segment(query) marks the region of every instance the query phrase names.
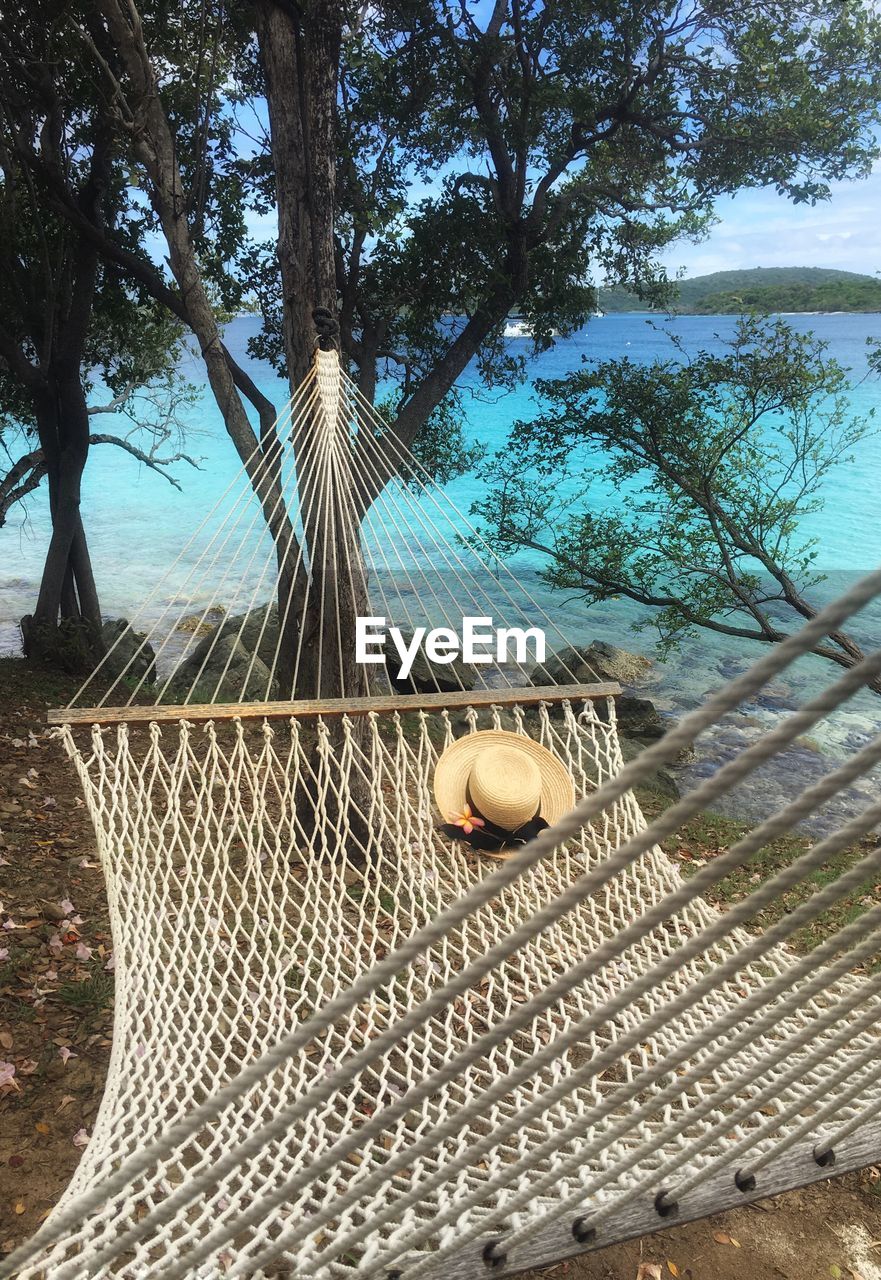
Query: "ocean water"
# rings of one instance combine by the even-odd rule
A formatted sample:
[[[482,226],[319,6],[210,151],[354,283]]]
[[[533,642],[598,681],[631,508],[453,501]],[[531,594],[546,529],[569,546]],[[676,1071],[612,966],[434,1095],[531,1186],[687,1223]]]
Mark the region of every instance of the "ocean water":
[[[102,445],[92,450],[84,482],[82,510],[104,609],[108,617],[132,616],[144,603],[211,508],[220,501],[239,465],[207,387],[187,419],[187,451],[199,460],[199,471],[178,463],[174,471],[180,490],[118,449]],[[529,362],[527,382],[515,392],[485,396],[470,372],[463,377],[467,435],[493,448],[502,446],[512,422],[536,412],[533,379],[565,376],[583,362],[623,356],[639,361],[671,355],[668,331],[692,350],[717,348],[734,329],[735,317],[682,317],[666,319],[636,315],[612,315],[591,320],[583,331]],[[881,435],[864,439],[854,460],[839,467],[827,484],[823,508],[805,518],[802,532],[820,543],[818,566],[828,577],[817,597],[830,598],[863,573],[881,563]],[[18,618],[33,608],[49,529],[46,493],[41,492],[12,514],[0,533],[0,652],[19,652]],[[655,669],[647,692],[671,716],[690,708],[760,654],[761,647],[704,632]],[[803,778],[827,767],[828,758],[853,749],[881,726],[881,699],[866,693],[818,729],[812,742],[732,800],[732,805],[760,813],[780,801],[794,767]],[[511,566],[570,641],[584,643],[598,637],[652,656],[653,632],[631,630],[647,612],[623,600],[594,606],[549,592],[539,581],[540,558],[526,552]],[[806,659],[699,747],[696,762],[682,773],[687,785],[709,771],[835,674],[836,669],[818,659]],[[853,414],[864,415],[881,406],[881,382],[866,377],[866,339],[880,335],[881,317],[857,315],[790,316],[794,328],[814,331],[829,342],[831,354],[853,371],[850,401]],[[270,369],[250,360],[244,347],[258,320],[241,316],[228,327],[226,342],[276,404],[283,404],[287,390]],[[477,476],[464,476],[448,486],[450,500],[464,513],[482,490]],[[615,509],[616,495],[599,466],[587,494],[593,510]],[[852,630],[864,643],[881,642],[881,606],[854,621]],[[201,361],[193,355],[183,370],[195,384],[205,384]],[[173,586],[160,597],[157,608],[174,600]],[[844,804],[858,803],[867,790],[859,788]],[[115,425],[102,417],[99,429],[111,431]]]

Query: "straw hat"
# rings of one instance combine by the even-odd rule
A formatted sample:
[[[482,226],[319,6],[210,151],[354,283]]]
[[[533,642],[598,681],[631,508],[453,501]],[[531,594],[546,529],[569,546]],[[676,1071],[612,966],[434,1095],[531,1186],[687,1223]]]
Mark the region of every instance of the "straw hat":
[[[437,806],[446,822],[456,821],[467,804],[484,818],[508,831],[514,831],[539,815],[551,826],[575,805],[575,790],[571,776],[561,761],[545,748],[525,735],[499,730],[488,730],[464,735],[444,751],[437,763],[434,778],[434,792]]]

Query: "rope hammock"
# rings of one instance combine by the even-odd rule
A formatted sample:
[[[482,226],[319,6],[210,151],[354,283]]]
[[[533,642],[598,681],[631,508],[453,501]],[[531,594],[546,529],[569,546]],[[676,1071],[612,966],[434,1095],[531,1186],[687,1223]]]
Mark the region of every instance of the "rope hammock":
[[[881,651],[870,655],[647,825],[632,789],[881,592],[881,572],[870,575],[625,766],[615,718],[615,684],[585,680],[584,665],[533,670],[525,652],[484,663],[436,665],[402,688],[393,660],[368,665],[369,684],[347,662],[352,617],[369,613],[410,632],[421,626],[460,627],[463,613],[566,638],[529,595],[521,574],[500,563],[340,368],[336,352],[322,352],[277,426],[278,445],[260,446],[68,710],[52,713],[93,817],[110,901],[117,979],[113,1048],[104,1099],[74,1180],[38,1234],[0,1265],[0,1277],[396,1277],[407,1280],[503,1275],[811,1181],[878,1158],[881,903],[876,898],[806,956],[788,948],[791,937],[881,874],[881,850],[865,839],[862,858],[833,877],[827,864],[881,823],[880,799],[721,913],[705,899],[714,886],[881,761],[879,736],[686,880],[659,844],[881,673]],[[431,786],[437,759],[456,739],[487,727],[529,736],[564,764],[576,788],[577,807],[534,839],[498,859],[442,833]],[[782,914],[769,911],[823,867],[814,892]]]

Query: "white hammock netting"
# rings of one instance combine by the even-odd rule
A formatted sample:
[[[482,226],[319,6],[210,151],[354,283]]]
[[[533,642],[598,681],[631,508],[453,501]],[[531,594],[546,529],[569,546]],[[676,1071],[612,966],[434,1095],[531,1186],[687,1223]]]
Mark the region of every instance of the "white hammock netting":
[[[720,1171],[742,1199],[762,1192],[763,1170],[805,1147],[824,1163],[874,1121],[881,1094],[877,1070],[881,904],[875,903],[804,957],[787,948],[788,938],[881,871],[877,847],[762,932],[755,917],[881,822],[879,801],[721,915],[702,896],[754,853],[881,761],[879,738],[685,882],[657,843],[881,672],[876,653],[646,827],[631,788],[878,593],[881,573],[866,580],[625,767],[608,686],[533,690],[518,663],[477,668],[480,688],[442,696],[377,694],[388,668],[375,667],[374,704],[344,689],[343,662],[332,677],[345,704],[284,704],[277,697],[300,691],[280,657],[285,620],[265,608],[295,543],[268,543],[270,583],[251,567],[252,533],[221,555],[225,577],[197,596],[204,617],[222,600],[264,626],[241,655],[222,626],[160,669],[155,706],[131,705],[149,688],[136,650],[90,706],[60,714],[60,733],[84,787],[108,884],[118,987],[113,1048],[104,1101],[74,1180],[35,1240],[5,1260],[0,1275],[28,1277],[419,1277],[502,1275],[637,1231],[632,1205],[672,1215]],[[321,608],[329,664],[346,631],[345,590],[408,626],[474,611],[494,584],[515,625],[550,625],[510,572],[484,555],[450,506],[389,442],[330,354],[323,353],[290,412],[305,424],[284,455],[281,478],[323,506],[305,510],[286,497],[306,571],[319,580],[320,539],[350,557]],[[570,770],[580,804],[560,824],[501,862],[442,834],[431,791],[436,758],[456,737],[489,726],[532,736]],[[270,707],[242,701],[233,716],[203,703],[167,705],[183,670],[201,698],[209,669],[221,700],[233,671],[241,697],[266,697]],[[386,465],[365,515],[345,492],[379,442]],[[322,484],[304,485],[303,449],[322,449]],[[457,572],[431,578],[435,539],[444,540]],[[153,650],[175,640],[167,618],[154,615]],[[426,532],[406,543],[417,506]],[[406,588],[422,572],[431,596]],[[395,512],[393,541],[378,529]]]

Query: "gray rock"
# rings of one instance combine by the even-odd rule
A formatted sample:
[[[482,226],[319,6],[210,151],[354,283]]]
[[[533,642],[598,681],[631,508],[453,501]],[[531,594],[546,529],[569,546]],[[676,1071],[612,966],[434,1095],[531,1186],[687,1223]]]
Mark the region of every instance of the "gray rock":
[[[233,655],[226,681],[231,689],[235,681],[230,679],[233,668],[243,675],[256,647],[255,674],[249,682],[249,689],[266,688],[270,670],[274,664],[278,638],[278,620],[277,605],[271,604],[238,616],[226,618],[191,649],[174,673],[173,684],[177,687],[189,688],[198,677],[200,685],[216,683],[232,650]],[[257,693],[252,693],[251,700],[259,700]],[[204,662],[206,672],[198,676]],[[258,675],[257,666],[258,662],[261,669]]]
[[[272,668],[276,660],[276,652],[278,644],[278,612],[277,605],[273,603],[251,611],[247,614],[225,619],[215,634],[218,639],[234,636],[249,654],[256,650],[259,658],[268,668]]]
[[[653,663],[648,659],[602,641],[594,641],[586,647],[571,646],[551,654],[545,662],[535,667],[531,675],[533,685],[603,682],[614,681],[627,685],[642,683],[654,677]]]
[[[670,726],[664,721],[653,702],[648,699],[622,695],[615,700],[616,715],[620,733],[629,738],[637,739],[642,742],[653,741],[661,738]]]
[[[144,634],[133,631],[127,619],[120,618],[106,621],[102,624],[101,637],[106,655],[101,668],[102,674],[115,678],[121,677],[138,682],[143,679],[148,683],[156,683],[155,652]]]
[[[678,799],[681,793],[675,776],[669,769],[662,767],[648,774],[638,789],[653,792],[672,799]],[[628,763],[639,755],[644,748],[644,744],[621,735],[619,739],[624,762]]]
[[[727,680],[731,680],[742,674],[748,664],[743,658],[727,656],[719,661],[717,668],[721,676]]]
[[[176,631],[203,636],[212,635],[223,621],[226,611],[222,605],[211,605],[207,609],[195,611],[180,618],[175,627]]]
[[[753,700],[755,705],[765,710],[777,712],[782,711],[792,711],[798,709],[798,704],[791,698],[766,692],[757,694]]]
[[[594,641],[589,646],[580,648],[573,646],[555,653],[531,672],[531,680],[534,685],[602,682],[615,681],[628,687],[656,676],[650,660],[601,641]],[[625,694],[616,698],[616,713],[620,733],[629,738],[650,742],[662,737],[669,727],[651,700]],[[597,712],[604,717],[605,707],[599,703]]]
[[[174,690],[193,690],[192,700],[198,702],[226,702],[271,700],[276,697],[276,688],[269,669],[259,656],[255,656],[235,634],[219,635],[202,656],[194,654],[177,669],[172,684]],[[200,675],[203,660],[205,664]]]

